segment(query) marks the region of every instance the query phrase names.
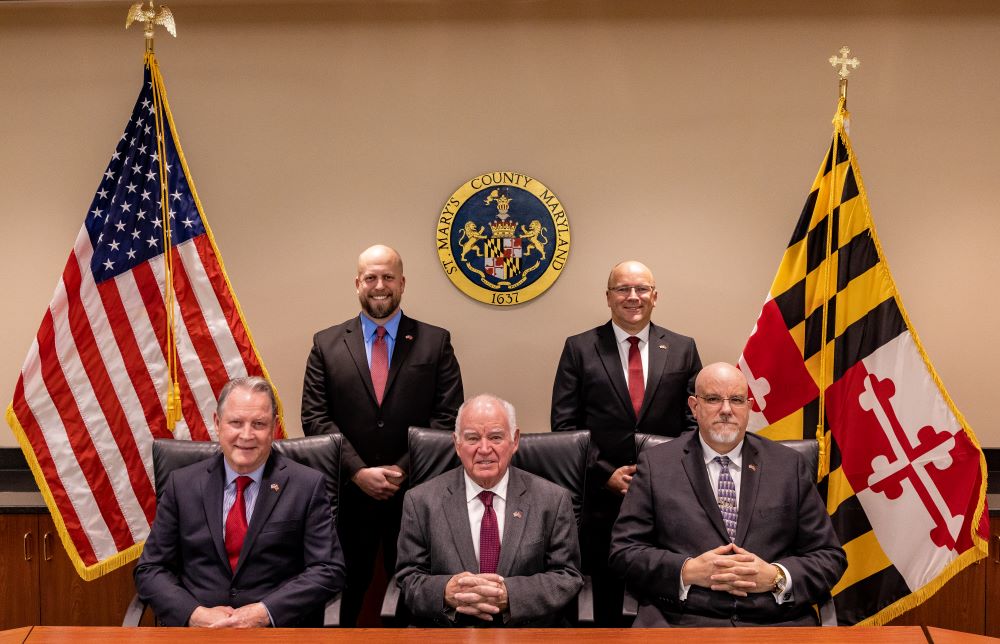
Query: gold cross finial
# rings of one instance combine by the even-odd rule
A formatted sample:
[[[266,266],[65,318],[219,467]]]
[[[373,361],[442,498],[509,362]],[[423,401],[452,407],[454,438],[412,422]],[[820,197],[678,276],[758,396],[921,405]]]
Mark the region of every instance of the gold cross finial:
[[[847,82],[847,78],[850,73],[848,66],[855,70],[860,64],[860,60],[855,57],[848,58],[850,51],[849,47],[845,46],[839,50],[840,56],[835,55],[830,57],[829,62],[834,68],[841,67],[837,71],[840,80],[839,85],[840,96],[846,99]]]

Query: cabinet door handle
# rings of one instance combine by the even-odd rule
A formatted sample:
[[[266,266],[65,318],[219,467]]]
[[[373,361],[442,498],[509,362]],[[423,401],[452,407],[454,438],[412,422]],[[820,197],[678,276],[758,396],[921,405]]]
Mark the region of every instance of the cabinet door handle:
[[[31,561],[32,559],[31,545],[33,542],[32,533],[29,531],[24,534],[23,539],[23,553],[25,561]]]
[[[50,561],[52,558],[51,545],[50,547],[51,539],[51,533],[47,532],[43,536],[43,559],[46,561]]]

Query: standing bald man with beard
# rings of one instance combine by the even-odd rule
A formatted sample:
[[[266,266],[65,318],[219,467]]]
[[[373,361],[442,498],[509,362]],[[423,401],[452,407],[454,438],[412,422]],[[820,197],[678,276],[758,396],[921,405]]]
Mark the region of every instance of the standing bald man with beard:
[[[387,577],[394,572],[403,496],[409,464],[407,433],[409,425],[452,430],[463,393],[461,376],[447,330],[410,319],[399,309],[405,286],[402,260],[394,249],[376,244],[360,253],[355,284],[362,311],[358,317],[316,333],[307,363],[303,389],[301,418],[304,434],[343,433],[342,476],[344,483],[340,500],[339,531],[347,568],[346,588],[343,595],[342,625],[355,626],[381,545]]]

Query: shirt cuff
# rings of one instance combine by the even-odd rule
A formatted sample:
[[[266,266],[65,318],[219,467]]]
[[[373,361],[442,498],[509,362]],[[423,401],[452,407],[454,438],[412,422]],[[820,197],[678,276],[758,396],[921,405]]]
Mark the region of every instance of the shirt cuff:
[[[269,624],[269,626],[273,627],[274,625],[274,621],[270,612],[267,606],[262,601],[261,604],[264,608],[268,618]]]
[[[691,585],[685,585],[683,581],[683,576],[681,572],[679,574],[679,587],[678,600],[682,602],[686,600],[688,594],[691,587]],[[681,570],[682,571],[685,563],[692,558],[690,556],[682,563]]]

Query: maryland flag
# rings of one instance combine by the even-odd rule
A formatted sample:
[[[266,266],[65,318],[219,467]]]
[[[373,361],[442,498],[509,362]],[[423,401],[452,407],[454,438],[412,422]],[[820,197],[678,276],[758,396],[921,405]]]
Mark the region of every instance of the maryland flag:
[[[23,366],[6,417],[33,472],[71,561],[82,578],[91,580],[139,556],[155,514],[156,502],[150,453],[154,438],[217,440],[212,420],[218,393],[230,378],[249,375],[267,375],[228,279],[183,154],[156,59],[151,51],[146,54],[141,91],[99,184]]]
[[[826,489],[828,511],[848,557],[848,570],[832,592],[839,624],[881,625],[923,602],[963,568],[986,555],[989,531],[985,500],[986,466],[978,441],[949,396],[927,356],[904,309],[875,232],[865,188],[845,126],[849,116],[842,98],[834,122],[833,142],[815,180],[761,312],[739,361],[754,398],[749,428],[773,439],[816,438],[820,441],[820,484]]]

